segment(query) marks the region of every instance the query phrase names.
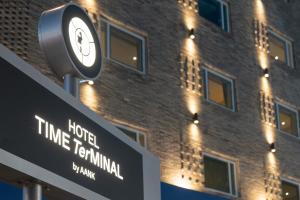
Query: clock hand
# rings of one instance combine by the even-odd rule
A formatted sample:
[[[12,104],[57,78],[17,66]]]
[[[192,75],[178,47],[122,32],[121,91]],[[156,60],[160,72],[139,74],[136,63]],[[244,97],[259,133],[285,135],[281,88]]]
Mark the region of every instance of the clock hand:
[[[77,37],[77,41],[80,45],[80,52],[82,52],[82,46],[81,48],[83,38],[82,37],[82,32],[79,32],[79,35]]]
[[[79,34],[77,38],[78,43],[81,44],[82,42],[82,33],[80,31]]]

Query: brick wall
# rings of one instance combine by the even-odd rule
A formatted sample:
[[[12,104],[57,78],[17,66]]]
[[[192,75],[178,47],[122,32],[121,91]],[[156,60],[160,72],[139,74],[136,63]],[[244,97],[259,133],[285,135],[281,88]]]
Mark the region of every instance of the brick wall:
[[[270,194],[265,189],[265,180],[269,178],[268,174],[300,180],[300,156],[300,140],[280,133],[272,126],[262,122],[260,110],[260,91],[263,90],[261,62],[260,53],[255,46],[253,31],[253,20],[257,19],[291,37],[294,41],[295,69],[291,69],[284,64],[276,62],[269,62],[271,77],[266,83],[272,95],[300,108],[300,72],[298,66],[300,62],[300,29],[298,29],[300,2],[292,0],[288,4],[283,0],[247,0],[229,0],[231,15],[231,33],[226,33],[197,14],[184,8],[174,0],[155,1],[145,0],[111,0],[81,0],[77,2],[96,15],[103,15],[121,23],[121,26],[130,27],[135,31],[144,33],[147,42],[148,62],[146,75],[142,75],[118,65],[109,60],[105,60],[105,65],[100,78],[96,81],[94,86],[82,85],[81,99],[89,107],[107,120],[134,128],[146,133],[148,149],[161,159],[161,180],[172,184],[203,191],[203,170],[202,166],[186,169],[189,164],[197,162],[201,163],[203,153],[208,153],[230,159],[237,163],[239,200],[266,199]],[[228,75],[234,79],[237,93],[237,112],[229,111],[205,101],[201,94],[195,94],[181,87],[181,57],[200,62],[200,68],[205,66]],[[29,31],[27,36],[17,35],[26,40],[25,44],[6,42],[17,37],[13,30],[4,35],[5,30],[1,30],[0,42],[6,45],[25,59],[58,84],[62,84],[62,80],[57,78],[46,63],[44,56],[39,47],[37,36],[37,22],[42,11],[65,2],[57,0],[21,0],[17,1],[1,0],[0,5],[1,17],[6,9],[4,5],[11,6],[12,2],[26,4]],[[269,156],[267,134],[274,135],[278,150],[275,155]],[[197,128],[191,124],[192,112],[198,112],[200,124]],[[195,28],[196,39],[192,42],[187,39],[187,28]],[[196,151],[200,155],[193,160],[186,160],[183,156],[195,154]],[[5,21],[14,20],[9,12]],[[183,170],[180,162],[184,162]]]

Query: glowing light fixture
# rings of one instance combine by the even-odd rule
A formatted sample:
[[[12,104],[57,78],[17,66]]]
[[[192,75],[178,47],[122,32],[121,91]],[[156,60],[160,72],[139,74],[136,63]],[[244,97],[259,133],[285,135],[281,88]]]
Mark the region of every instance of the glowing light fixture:
[[[274,153],[276,152],[275,143],[271,143],[270,146],[270,150],[273,154]]]
[[[275,60],[278,60],[280,58],[277,56],[275,56]]]
[[[198,114],[196,112],[193,116],[193,123],[195,124],[199,124]]]
[[[188,7],[191,11],[193,8],[192,3],[193,2],[189,1],[189,6]]]
[[[86,83],[90,85],[94,85],[94,81],[92,80],[80,80],[80,83]]]
[[[266,67],[263,71],[263,72],[265,78],[269,78],[270,76],[268,67],[267,69]]]
[[[288,196],[289,194],[289,192],[286,192],[285,195]]]
[[[135,62],[137,59],[137,57],[135,56],[132,58]]]
[[[189,34],[189,38],[193,40],[194,39],[195,39],[194,29],[192,29],[194,28],[190,29]]]
[[[286,122],[284,121],[282,121],[281,124],[283,126],[285,126]]]

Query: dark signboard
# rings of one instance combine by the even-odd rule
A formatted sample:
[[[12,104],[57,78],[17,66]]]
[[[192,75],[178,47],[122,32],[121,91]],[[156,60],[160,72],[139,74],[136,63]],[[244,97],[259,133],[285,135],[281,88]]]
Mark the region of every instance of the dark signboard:
[[[112,200],[140,200],[144,199],[143,190],[143,170],[142,155],[138,152],[120,140],[98,124],[86,116],[28,76],[0,57],[0,72],[1,76],[0,83],[1,89],[0,102],[0,148],[17,156],[63,177]]]

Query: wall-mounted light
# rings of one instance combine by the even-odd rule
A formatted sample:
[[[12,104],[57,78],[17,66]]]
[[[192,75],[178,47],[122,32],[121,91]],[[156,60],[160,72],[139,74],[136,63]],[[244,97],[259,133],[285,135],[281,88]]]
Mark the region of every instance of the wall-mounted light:
[[[268,67],[267,69],[266,67],[263,71],[263,72],[265,78],[269,78],[270,76]]]
[[[285,196],[288,196],[289,194],[289,192],[287,192],[286,191]]]
[[[191,30],[190,28],[189,34],[189,38],[193,40],[194,38],[195,40],[195,35],[193,27]]]
[[[271,143],[270,146],[270,152],[275,153],[276,151],[275,143]]]
[[[195,124],[199,124],[198,114],[196,112],[193,116],[193,123]]]
[[[188,7],[191,11],[193,9],[192,2],[193,1],[189,1],[189,6]]]
[[[80,80],[81,85],[82,83],[86,83],[90,85],[94,85],[94,81],[92,80]]]

